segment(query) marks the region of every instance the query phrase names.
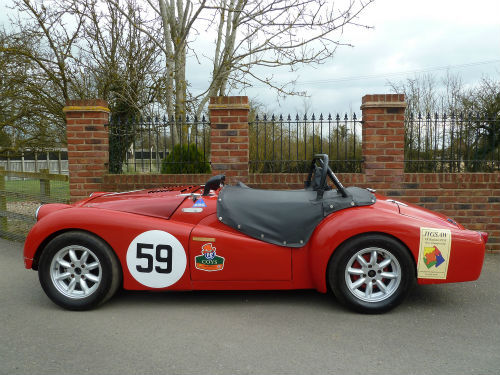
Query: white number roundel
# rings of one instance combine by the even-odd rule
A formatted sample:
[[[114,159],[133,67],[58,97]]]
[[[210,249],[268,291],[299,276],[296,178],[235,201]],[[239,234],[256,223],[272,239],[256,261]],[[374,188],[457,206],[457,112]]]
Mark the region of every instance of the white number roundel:
[[[184,274],[187,263],[186,254],[184,248],[177,238],[168,232],[157,230],[151,230],[140,234],[130,244],[126,255],[128,269],[134,278],[140,283],[148,287],[155,288],[163,288],[175,284]]]

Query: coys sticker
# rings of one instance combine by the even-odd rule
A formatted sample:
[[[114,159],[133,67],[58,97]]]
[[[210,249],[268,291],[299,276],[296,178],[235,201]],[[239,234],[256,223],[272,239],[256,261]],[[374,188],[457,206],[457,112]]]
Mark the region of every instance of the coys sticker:
[[[225,258],[220,256],[216,255],[216,248],[210,243],[205,243],[202,247],[201,251],[202,255],[196,256],[195,259],[195,268],[204,271],[221,271],[224,267]]]
[[[423,228],[420,228],[420,242],[417,269],[418,278],[431,279],[446,279],[450,256],[451,244],[451,231],[447,229]]]

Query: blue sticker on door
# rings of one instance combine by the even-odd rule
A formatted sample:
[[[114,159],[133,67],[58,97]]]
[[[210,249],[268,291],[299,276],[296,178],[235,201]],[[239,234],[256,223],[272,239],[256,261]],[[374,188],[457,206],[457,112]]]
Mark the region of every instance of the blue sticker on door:
[[[198,198],[200,199],[197,199],[193,206],[194,207],[207,207],[206,203],[204,202],[203,198]]]

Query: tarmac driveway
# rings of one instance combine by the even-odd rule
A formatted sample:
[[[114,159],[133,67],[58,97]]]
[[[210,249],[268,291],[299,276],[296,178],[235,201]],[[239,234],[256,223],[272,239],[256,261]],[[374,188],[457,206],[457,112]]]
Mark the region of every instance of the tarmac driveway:
[[[198,292],[154,293],[122,292],[97,310],[86,312],[71,312],[60,309],[45,296],[38,282],[37,273],[23,269],[22,244],[0,240],[0,374],[7,374],[256,374],[419,374],[500,374],[500,255],[487,255],[482,275],[477,282],[431,286],[417,286],[403,305],[388,314],[372,316],[362,315],[345,310],[330,296],[311,291],[247,292]]]

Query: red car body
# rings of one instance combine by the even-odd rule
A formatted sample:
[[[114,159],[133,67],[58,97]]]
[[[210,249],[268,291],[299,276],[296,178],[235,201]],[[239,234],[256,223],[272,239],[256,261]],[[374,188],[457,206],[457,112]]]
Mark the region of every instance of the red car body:
[[[328,266],[337,249],[344,243],[357,236],[369,233],[382,234],[397,240],[409,250],[414,263],[414,270],[416,276],[422,228],[447,229],[451,234],[451,247],[446,278],[438,279],[416,277],[420,284],[457,282],[475,280],[480,276],[488,234],[467,230],[447,217],[413,205],[394,201],[376,194],[376,202],[370,205],[343,209],[330,214],[321,221],[306,244],[298,248],[280,246],[250,237],[220,222],[216,214],[219,190],[202,198],[204,206],[197,210],[195,199],[203,191],[198,185],[121,193],[96,193],[87,199],[71,205],[51,204],[42,206],[37,214],[37,221],[27,237],[24,248],[24,261],[26,269],[37,269],[42,252],[49,241],[64,232],[76,230],[90,233],[106,242],[117,256],[121,269],[124,289],[131,290],[212,290],[315,289],[322,293],[328,290]],[[127,261],[127,254],[141,234],[152,235],[165,232],[177,240],[185,254],[184,270],[178,271],[177,280],[168,285],[146,281],[134,275],[133,268]],[[133,258],[138,270],[155,266],[158,272],[165,272],[168,263],[163,263],[165,256],[157,247],[157,260],[153,259],[155,244],[145,244],[141,243],[131,251],[142,260]],[[209,256],[202,257],[208,251]]]

